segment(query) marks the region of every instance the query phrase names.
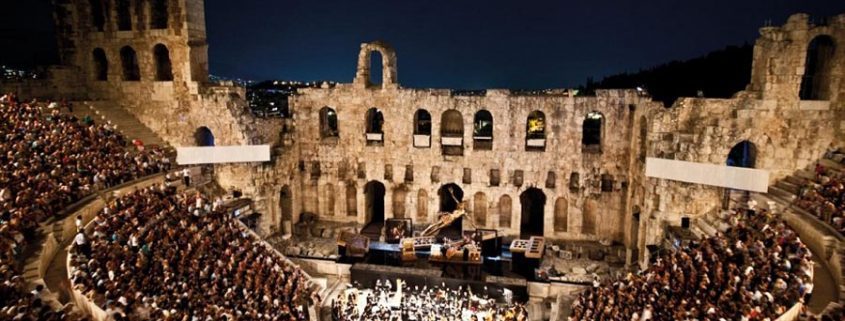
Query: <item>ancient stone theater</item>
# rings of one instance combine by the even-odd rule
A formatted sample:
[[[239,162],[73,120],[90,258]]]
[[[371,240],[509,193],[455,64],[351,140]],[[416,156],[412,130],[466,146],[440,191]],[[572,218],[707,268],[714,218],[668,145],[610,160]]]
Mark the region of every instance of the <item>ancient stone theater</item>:
[[[60,64],[47,67],[43,78],[0,82],[3,135],[0,145],[7,165],[2,174],[2,245],[0,319],[33,320],[572,320],[808,320],[843,317],[845,246],[845,130],[845,14],[822,20],[795,13],[783,25],[762,27],[754,45],[750,84],[730,98],[682,97],[667,107],[642,88],[600,89],[590,94],[567,88],[542,90],[405,88],[400,81],[400,53],[384,41],[363,42],[347,83],[320,82],[298,88],[285,97],[287,113],[261,118],[250,110],[247,89],[230,81],[210,80],[204,0],[54,0]]]

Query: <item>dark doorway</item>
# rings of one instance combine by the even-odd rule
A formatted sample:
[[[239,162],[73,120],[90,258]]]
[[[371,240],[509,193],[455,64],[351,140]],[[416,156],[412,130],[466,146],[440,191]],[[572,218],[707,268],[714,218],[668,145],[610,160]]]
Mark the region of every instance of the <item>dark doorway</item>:
[[[156,81],[172,81],[173,79],[172,66],[170,58],[169,51],[163,44],[159,44],[154,47],[154,56],[156,67]]]
[[[521,211],[521,222],[520,237],[524,239],[528,238],[531,236],[543,236],[544,218],[544,208],[546,201],[546,196],[540,189],[534,188],[529,188],[520,195]]]
[[[438,191],[439,201],[439,211],[444,212],[451,213],[457,209],[459,205],[463,200],[464,194],[463,190],[456,184],[452,183],[442,185]],[[452,239],[456,239],[461,238],[463,217],[457,219],[449,226],[441,230],[437,237],[446,237]]]
[[[292,195],[289,187],[286,185],[282,187],[280,194],[280,199],[281,215],[282,221],[288,221],[292,220]]]
[[[365,200],[365,215],[367,223],[361,233],[362,235],[366,236],[375,241],[379,240],[384,222],[385,190],[386,192],[385,186],[381,183],[377,181],[370,181],[364,186]]]
[[[805,71],[803,76],[799,94],[801,100],[829,100],[831,92],[831,72],[833,65],[835,50],[835,45],[833,40],[830,36],[822,35],[814,38],[808,46],[805,64]]]
[[[215,146],[215,142],[213,134],[209,128],[204,126],[197,129],[195,133],[195,138],[197,146],[206,147]]]
[[[730,151],[726,163],[728,166],[749,168],[754,168],[756,163],[756,159],[757,153],[756,146],[752,143],[746,140],[736,144]]]

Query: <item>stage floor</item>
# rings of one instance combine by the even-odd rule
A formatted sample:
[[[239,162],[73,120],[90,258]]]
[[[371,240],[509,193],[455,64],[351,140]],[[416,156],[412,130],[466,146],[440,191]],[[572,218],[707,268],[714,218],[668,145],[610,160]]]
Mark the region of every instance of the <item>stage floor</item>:
[[[450,262],[433,262],[429,260],[431,254],[429,249],[416,249],[417,261],[402,262],[399,245],[382,242],[371,242],[368,254],[363,258],[340,257],[338,263],[363,263],[377,265],[423,269],[432,269],[441,271],[443,277],[448,278],[487,282],[490,277],[518,279],[528,281],[534,281],[534,269],[539,267],[539,260],[532,260],[535,262],[518,262],[521,264],[513,264],[513,256],[507,246],[503,246],[500,255],[483,257],[482,264],[469,264]]]

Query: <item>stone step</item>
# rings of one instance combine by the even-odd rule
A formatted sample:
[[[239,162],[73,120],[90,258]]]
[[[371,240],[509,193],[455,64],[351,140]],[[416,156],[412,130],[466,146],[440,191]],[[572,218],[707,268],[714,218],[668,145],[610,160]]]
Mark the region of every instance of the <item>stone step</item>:
[[[791,183],[785,180],[780,180],[774,185],[779,188],[787,191],[793,194],[798,195],[801,186]]]
[[[769,194],[783,199],[790,203],[796,198],[795,194],[781,188],[777,186],[769,186],[768,193]]]
[[[804,186],[810,181],[806,178],[794,175],[789,175],[783,180],[785,181],[792,184],[799,186]]]
[[[164,147],[168,146],[167,143],[141,122],[133,115],[120,106],[102,102],[83,102],[75,104],[74,113],[79,119],[89,114],[96,122],[107,121],[116,126],[118,131],[125,135],[129,140],[138,139],[142,141],[146,145],[156,145]]]
[[[832,160],[825,158],[823,158],[819,160],[820,164],[830,169],[833,169],[837,171],[842,172],[845,167],[841,164]]]

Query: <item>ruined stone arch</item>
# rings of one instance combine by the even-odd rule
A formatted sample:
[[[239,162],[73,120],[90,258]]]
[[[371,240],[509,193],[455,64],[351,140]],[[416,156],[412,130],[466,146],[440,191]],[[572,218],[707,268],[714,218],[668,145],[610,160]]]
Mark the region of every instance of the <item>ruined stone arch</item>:
[[[155,79],[157,81],[172,81],[173,79],[172,64],[169,51],[167,47],[163,44],[158,44],[153,47],[153,52],[155,67],[156,74]]]
[[[120,54],[123,72],[123,81],[140,81],[140,69],[138,63],[137,55],[135,51],[131,46],[125,46],[120,50]]]
[[[215,139],[213,134],[211,130],[206,126],[202,126],[197,129],[194,135],[195,140],[197,146],[206,147],[215,146]]]
[[[464,125],[463,118],[460,112],[454,109],[447,109],[441,116],[440,130],[442,151],[444,155],[463,155],[463,143]]]
[[[582,151],[587,153],[594,152],[601,152],[602,148],[604,115],[597,111],[590,111],[585,117],[582,124]]]
[[[729,166],[749,168],[755,168],[757,160],[757,152],[758,150],[755,144],[749,140],[743,140],[733,146],[728,153],[726,160],[726,165]]]
[[[488,202],[486,194],[482,192],[477,192],[473,198],[473,214],[475,221],[476,226],[479,228],[483,228],[487,226],[488,206]]]
[[[339,130],[337,112],[331,107],[326,106],[321,108],[319,112],[319,122],[320,138],[326,138],[339,137]]]
[[[421,108],[416,111],[414,115],[414,135],[431,135],[432,121],[431,114],[426,110]]]
[[[540,189],[533,187],[529,187],[520,194],[521,217],[520,232],[521,238],[526,238],[532,236],[540,236],[544,235],[545,207],[547,200],[545,193]]]
[[[349,217],[357,217],[358,212],[357,205],[357,189],[353,182],[346,185],[345,198],[346,196],[346,211],[347,209],[346,215]]]
[[[491,150],[492,148],[494,132],[494,122],[492,114],[487,109],[481,109],[475,113],[473,120],[473,133],[474,149],[479,150]]]
[[[830,35],[819,35],[812,39],[807,46],[805,64],[799,95],[801,100],[829,100],[831,95],[832,70],[834,65],[834,59],[836,48],[834,40]]]
[[[100,48],[95,48],[92,53],[93,67],[93,75],[95,80],[100,81],[108,81],[108,72],[109,68],[108,61],[106,54],[104,50]]]
[[[92,26],[97,31],[101,32],[105,30],[106,19],[106,15],[104,9],[103,0],[88,0]]]
[[[568,203],[565,197],[558,197],[555,202],[554,207],[554,230],[557,232],[568,232]]]
[[[132,19],[131,0],[116,0],[117,26],[118,31],[127,31],[132,30]]]
[[[396,55],[395,50],[389,45],[380,41],[365,43],[361,44],[361,49],[359,53],[358,65],[354,82],[357,86],[362,86],[366,88],[394,88],[398,87],[397,80]],[[382,72],[380,84],[375,84],[371,82],[371,58],[373,51],[381,55]]]
[[[400,219],[406,218],[406,201],[408,189],[405,185],[399,185],[393,189],[392,194],[392,200],[393,218]]]
[[[582,213],[582,226],[581,233],[588,235],[595,235],[597,231],[598,209],[598,205],[596,200],[592,199],[589,199],[584,202]]]
[[[167,29],[169,25],[169,0],[151,0],[150,11],[150,29]]]
[[[512,198],[508,195],[502,195],[499,200],[498,204],[499,216],[499,227],[504,228],[511,228],[512,210],[513,212],[512,203]]]
[[[536,110],[528,114],[526,121],[525,133],[526,151],[545,151],[546,129],[546,119],[545,115],[542,111]]]
[[[426,222],[428,219],[428,192],[424,189],[420,189],[417,194],[417,201],[416,206],[417,210],[416,217],[418,222]]]
[[[374,107],[367,110],[365,117],[366,125],[366,133],[383,134],[384,117],[383,112],[379,109]]]

